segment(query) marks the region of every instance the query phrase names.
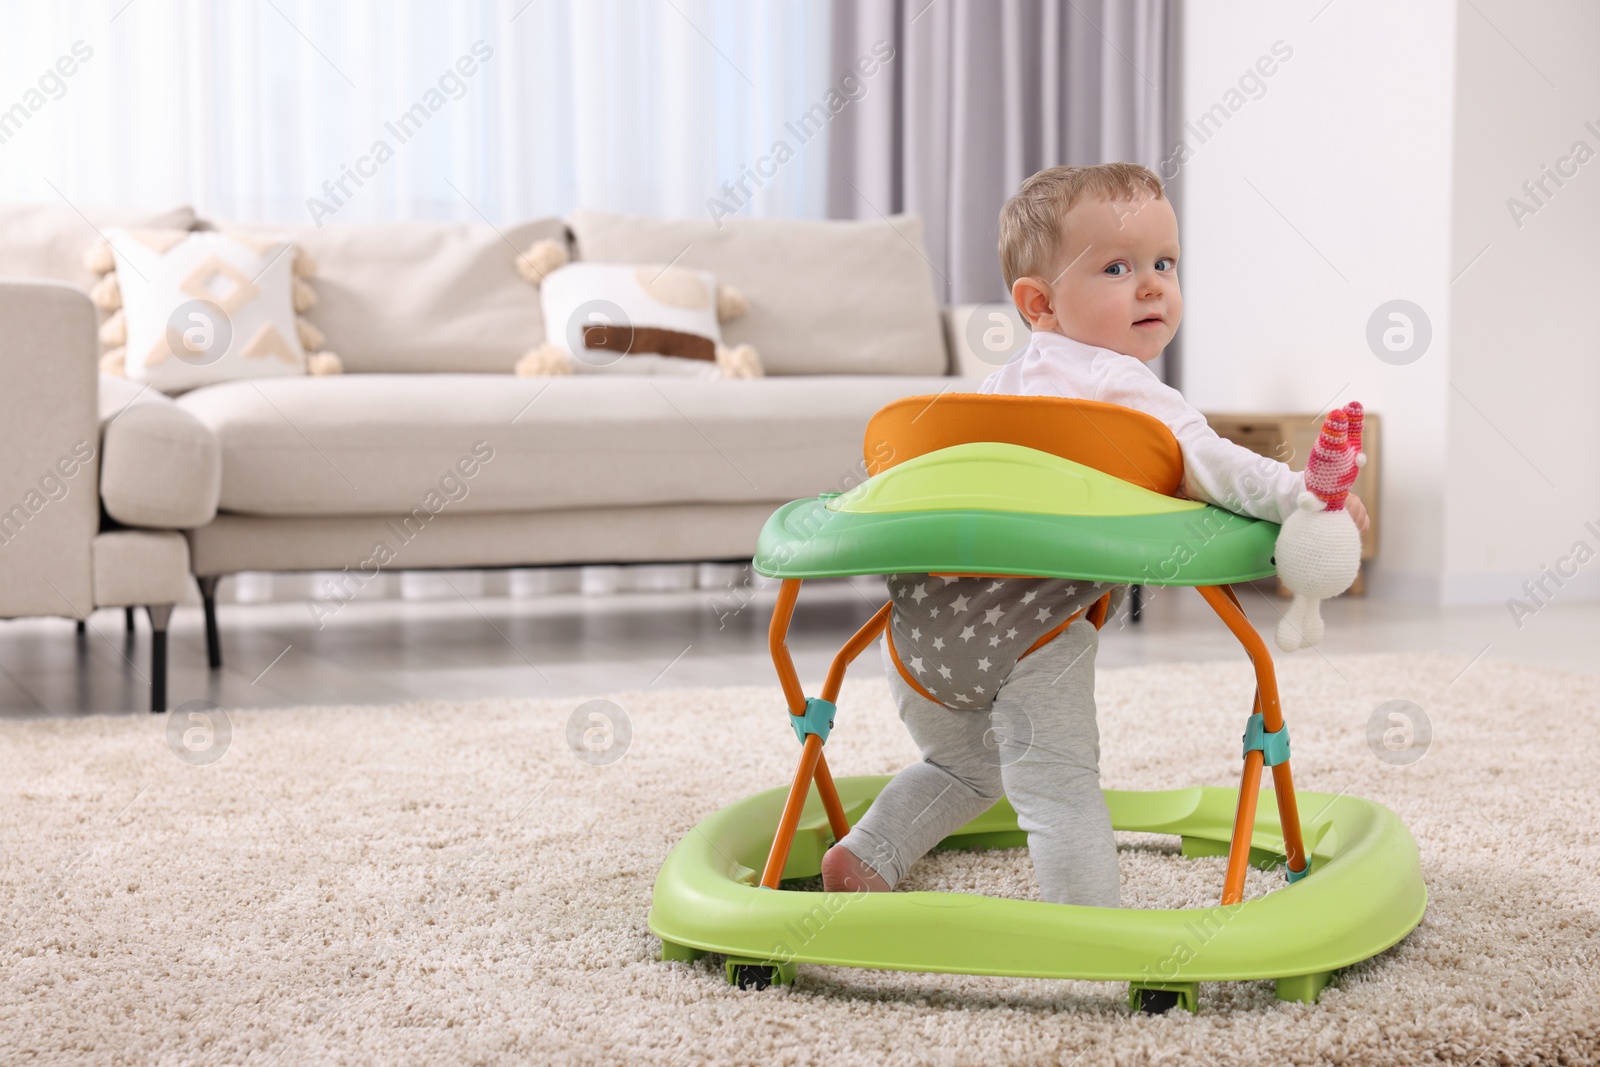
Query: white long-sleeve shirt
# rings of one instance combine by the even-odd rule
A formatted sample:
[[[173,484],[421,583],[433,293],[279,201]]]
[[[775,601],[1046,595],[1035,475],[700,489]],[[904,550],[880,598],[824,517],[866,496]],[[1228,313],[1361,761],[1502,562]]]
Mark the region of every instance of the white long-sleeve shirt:
[[[1178,441],[1185,466],[1184,493],[1190,497],[1242,514],[1281,523],[1294,509],[1305,479],[1283,463],[1259,455],[1216,434],[1199,411],[1189,405],[1178,391],[1166,385],[1139,359],[1079,342],[1058,333],[1035,329],[1025,351],[986,378],[980,388],[981,393],[1079,398],[1124,406],[1150,414],[1168,426]]]

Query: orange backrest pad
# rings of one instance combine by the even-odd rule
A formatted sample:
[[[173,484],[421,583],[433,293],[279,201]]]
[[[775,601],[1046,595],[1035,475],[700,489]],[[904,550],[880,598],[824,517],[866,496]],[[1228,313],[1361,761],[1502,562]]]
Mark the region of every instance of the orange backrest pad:
[[[869,421],[863,446],[866,469],[869,476],[922,454],[959,444],[988,441],[1009,443],[1055,454],[1165,495],[1175,495],[1183,481],[1183,460],[1177,441],[1165,423],[1145,413],[1108,403],[1057,397],[954,393],[902,398],[883,407]]]

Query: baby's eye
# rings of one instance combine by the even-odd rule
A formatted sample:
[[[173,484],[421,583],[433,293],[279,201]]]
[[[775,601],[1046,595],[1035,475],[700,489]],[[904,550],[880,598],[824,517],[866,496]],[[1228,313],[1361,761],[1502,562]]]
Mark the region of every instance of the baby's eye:
[[[1105,268],[1105,273],[1114,276],[1122,276],[1131,270],[1126,263],[1118,262],[1110,265]]]
[[[1164,257],[1156,262],[1156,268],[1159,270],[1169,270],[1175,268],[1175,260],[1169,257]]]

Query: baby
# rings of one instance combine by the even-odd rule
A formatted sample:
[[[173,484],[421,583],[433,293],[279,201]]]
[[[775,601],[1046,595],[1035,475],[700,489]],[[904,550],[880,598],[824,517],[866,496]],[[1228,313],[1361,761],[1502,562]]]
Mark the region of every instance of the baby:
[[[1097,631],[1084,612],[1109,591],[1115,604],[1126,587],[1044,578],[962,578],[899,573],[887,577],[893,610],[882,646],[886,672],[902,719],[924,757],[892,779],[856,826],[824,856],[822,871],[825,890],[892,890],[918,858],[1006,795],[1025,833],[1043,901],[1120,907],[1120,875],[1110,817],[1099,784],[1099,744],[1093,686]],[[1185,496],[1273,522],[1283,522],[1304,488],[1303,475],[1219,437],[1194,408],[1147,367],[1172,339],[1182,317],[1177,220],[1157,175],[1140,165],[1117,163],[1046,169],[1029,178],[1001,210],[999,256],[1015,305],[1033,328],[1028,348],[984,381],[982,393],[1074,397],[1126,406],[1154,415],[1170,428],[1183,451]],[[1358,527],[1367,527],[1365,508],[1352,494],[1346,503]]]

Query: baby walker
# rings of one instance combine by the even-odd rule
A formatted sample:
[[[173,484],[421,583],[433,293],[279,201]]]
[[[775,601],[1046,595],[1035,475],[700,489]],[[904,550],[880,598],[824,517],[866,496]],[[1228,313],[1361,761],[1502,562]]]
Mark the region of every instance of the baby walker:
[[[752,796],[710,815],[674,848],[657,876],[649,922],[667,961],[725,954],[727,979],[743,988],[792,983],[799,963],[913,971],[1126,981],[1135,1010],[1197,1009],[1200,982],[1274,979],[1278,999],[1314,1002],[1334,972],[1395,945],[1418,924],[1427,903],[1417,846],[1400,819],[1380,804],[1343,794],[1295,793],[1271,654],[1246,618],[1229,583],[1274,576],[1278,526],[1174,495],[1184,481],[1181,451],[1166,425],[1143,413],[1108,404],[1062,398],[945,394],[897,400],[876,413],[866,430],[866,481],[851,490],[787,503],[770,518],[759,538],[755,570],[782,581],[768,641],[802,753],[791,785]],[[886,603],[834,657],[819,697],[804,696],[785,639],[803,579],[898,572],[1059,578],[1194,587],[1244,647],[1255,667],[1256,694],[1243,736],[1243,770],[1239,787],[1105,792],[1115,829],[1179,835],[1183,856],[1227,855],[1226,874],[1218,907],[1162,910],[1101,908],[937,892],[825,893],[784,889],[784,882],[817,877],[823,854],[872,803],[888,776],[832,778],[824,753],[846,667],[883,632],[892,608]],[[941,848],[1017,847],[1027,844],[1005,799],[943,842]],[[1242,898],[1247,867],[1281,864],[1291,885],[1246,903]],[[1272,769],[1273,794],[1261,795],[1262,767]],[[1106,618],[1104,598],[1088,614],[1098,628]]]

